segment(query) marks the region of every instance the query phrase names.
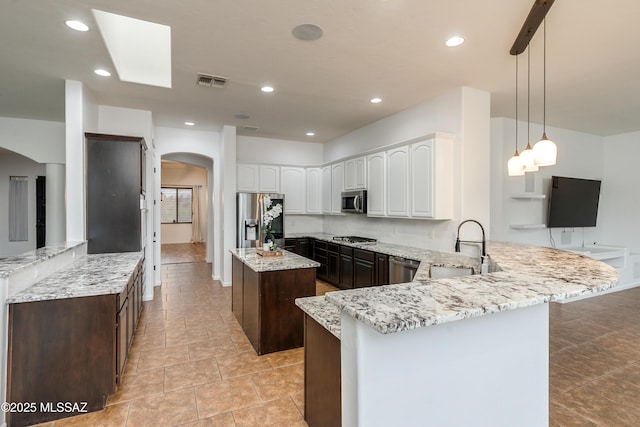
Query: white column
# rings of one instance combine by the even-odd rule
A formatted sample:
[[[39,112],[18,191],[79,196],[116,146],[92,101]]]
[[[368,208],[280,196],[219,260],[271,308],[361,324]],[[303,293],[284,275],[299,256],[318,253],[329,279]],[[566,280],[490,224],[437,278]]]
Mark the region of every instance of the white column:
[[[81,82],[66,80],[65,85],[65,133],[66,147],[65,151],[66,163],[66,241],[85,241],[85,210],[84,163],[85,155],[84,151],[83,96],[83,86]]]
[[[236,209],[235,201],[236,197],[236,128],[232,126],[224,126],[222,133],[222,158],[223,178],[221,183],[222,191],[222,207],[223,211],[222,220],[223,242],[224,240],[223,253],[219,258],[224,258],[222,277],[222,282],[223,286],[231,286],[232,274],[231,268],[232,264],[231,255],[228,250],[235,248],[236,244],[235,238],[236,224],[236,219],[235,215]]]
[[[66,226],[65,203],[65,164],[46,163],[46,245],[50,245],[66,241]]]

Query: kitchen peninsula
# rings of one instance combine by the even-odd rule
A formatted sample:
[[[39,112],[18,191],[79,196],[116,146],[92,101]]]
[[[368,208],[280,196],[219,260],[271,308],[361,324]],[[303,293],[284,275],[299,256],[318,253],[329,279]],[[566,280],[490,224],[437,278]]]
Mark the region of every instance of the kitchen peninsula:
[[[294,299],[316,295],[315,279],[316,269],[320,264],[285,250],[282,256],[260,256],[254,248],[230,250],[232,256],[232,311],[258,355],[299,347],[303,345],[303,314],[295,305]]]
[[[446,425],[539,426],[548,424],[548,319],[548,302],[604,291],[616,285],[618,273],[611,266],[584,256],[555,249],[508,243],[489,242],[488,251],[494,264],[494,273],[434,280],[422,275],[412,283],[335,292],[322,297],[300,299],[295,302],[318,324],[340,339],[342,426],[426,425]],[[419,271],[428,271],[429,258],[418,258],[423,262]]]

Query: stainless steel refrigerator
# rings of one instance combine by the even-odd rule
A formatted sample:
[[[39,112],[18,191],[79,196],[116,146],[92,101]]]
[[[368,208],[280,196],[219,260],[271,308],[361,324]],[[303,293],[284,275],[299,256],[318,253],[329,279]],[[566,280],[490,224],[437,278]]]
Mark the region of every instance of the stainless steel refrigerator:
[[[279,247],[284,247],[284,195],[275,193],[237,193],[236,202],[237,221],[236,246],[240,248],[261,247],[266,237],[264,232],[265,226],[263,219],[267,209],[275,209],[279,203],[282,209],[282,213],[272,220],[270,227],[275,238],[275,241]],[[271,201],[271,207],[265,209],[265,202],[269,197]]]

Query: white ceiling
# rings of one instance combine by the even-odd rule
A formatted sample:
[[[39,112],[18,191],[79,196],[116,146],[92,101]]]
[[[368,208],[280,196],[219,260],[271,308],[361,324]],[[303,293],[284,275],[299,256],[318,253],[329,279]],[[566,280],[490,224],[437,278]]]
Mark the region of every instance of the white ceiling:
[[[64,121],[64,79],[84,81],[101,104],[152,110],[156,125],[182,128],[186,119],[196,122],[196,129],[217,130],[224,124],[239,126],[237,134],[323,142],[463,85],[492,93],[492,117],[514,117],[515,60],[508,52],[534,0],[315,0],[186,0],[182,1],[154,0],[115,1],[111,0],[0,0],[0,116]],[[640,130],[640,53],[636,36],[640,7],[638,0],[557,0],[547,16],[547,124],[604,136]],[[91,13],[92,8],[172,26],[173,89],[120,82]],[[532,121],[542,122],[542,33],[540,28],[532,43]],[[318,41],[304,42],[292,38],[291,29],[302,22],[322,26],[325,35]],[[195,85],[198,71],[230,78],[224,90]],[[526,55],[521,58],[521,119],[526,119]],[[63,25],[66,19],[82,19],[92,28],[87,34],[70,30]],[[466,44],[456,48],[445,48],[444,40],[455,33],[465,36]],[[113,71],[109,80],[92,74],[98,66]],[[263,94],[259,89],[264,82],[276,87],[275,93]],[[241,125],[259,126],[259,131],[243,131]],[[235,120],[234,114],[249,114],[251,119]],[[368,103],[373,96],[384,98],[381,104]],[[313,139],[304,135],[310,129],[317,133]]]

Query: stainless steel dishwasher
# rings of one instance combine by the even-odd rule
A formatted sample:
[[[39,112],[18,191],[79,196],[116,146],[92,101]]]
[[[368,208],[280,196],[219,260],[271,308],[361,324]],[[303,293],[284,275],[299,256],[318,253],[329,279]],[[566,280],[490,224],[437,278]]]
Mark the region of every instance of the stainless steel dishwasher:
[[[413,279],[420,263],[421,262],[401,257],[390,256],[389,259],[389,283],[394,284],[411,282]]]

